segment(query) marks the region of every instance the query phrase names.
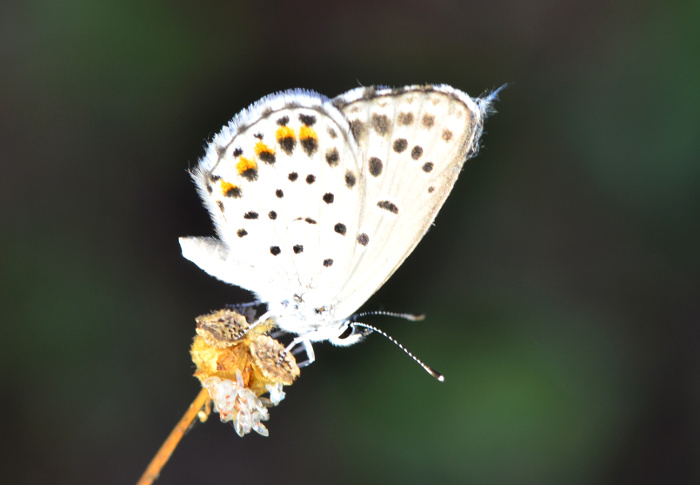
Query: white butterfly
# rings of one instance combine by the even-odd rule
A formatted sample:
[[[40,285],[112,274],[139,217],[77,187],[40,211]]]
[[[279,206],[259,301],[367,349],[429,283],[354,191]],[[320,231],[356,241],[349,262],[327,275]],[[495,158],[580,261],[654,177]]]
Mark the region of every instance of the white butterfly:
[[[201,196],[212,217],[218,237],[180,237],[183,256],[219,280],[250,290],[269,308],[263,318],[273,318],[279,329],[297,335],[291,346],[303,343],[312,362],[314,358],[311,342],[327,340],[337,345],[351,345],[370,332],[349,318],[392,275],[423,237],[449,194],[466,160],[476,154],[484,121],[498,92],[477,100],[444,84],[395,88],[356,88],[331,100],[312,91],[293,90],[267,96],[236,116],[208,145],[206,154],[192,174]]]

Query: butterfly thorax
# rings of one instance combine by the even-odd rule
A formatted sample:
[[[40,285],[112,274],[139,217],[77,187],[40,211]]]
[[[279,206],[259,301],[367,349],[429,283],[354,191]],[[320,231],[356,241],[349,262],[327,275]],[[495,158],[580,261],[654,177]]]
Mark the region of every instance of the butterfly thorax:
[[[287,332],[307,337],[311,341],[322,341],[334,338],[341,334],[347,325],[347,318],[339,319],[333,315],[332,307],[328,305],[324,306],[310,305],[298,295],[294,295],[294,299],[268,303],[267,317],[272,318],[280,329]]]

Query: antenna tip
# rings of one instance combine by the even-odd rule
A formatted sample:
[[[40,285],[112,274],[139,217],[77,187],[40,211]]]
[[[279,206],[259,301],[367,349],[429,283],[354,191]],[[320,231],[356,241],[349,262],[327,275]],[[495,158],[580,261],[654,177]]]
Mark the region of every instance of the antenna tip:
[[[445,382],[445,376],[438,372],[426,365],[424,365],[424,369],[432,376],[440,382]]]

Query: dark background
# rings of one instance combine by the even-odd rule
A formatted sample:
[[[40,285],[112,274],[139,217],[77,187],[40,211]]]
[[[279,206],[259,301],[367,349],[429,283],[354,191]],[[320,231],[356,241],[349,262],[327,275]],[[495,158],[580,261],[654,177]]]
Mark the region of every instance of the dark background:
[[[269,439],[251,435],[241,438],[215,418],[194,428],[176,451],[158,483],[399,483],[549,484],[570,483],[690,483],[700,481],[700,229],[700,4],[696,1],[504,1],[206,2],[48,0],[5,3],[0,9],[2,175],[0,179],[0,307],[2,326],[2,474],[4,483],[123,484],[135,481],[199,389],[188,353],[196,315],[251,296],[211,278],[180,256],[177,236],[214,233],[186,171],[203,153],[203,143],[237,112],[267,93],[299,86],[333,96],[363,84],[447,83],[474,96],[510,82],[487,125],[480,156],[468,163],[433,228],[406,263],[364,308],[428,313],[422,324],[375,317],[370,319],[448,377],[439,385],[392,345],[377,336],[347,350],[318,344],[316,361],[288,391],[286,400],[271,412]]]

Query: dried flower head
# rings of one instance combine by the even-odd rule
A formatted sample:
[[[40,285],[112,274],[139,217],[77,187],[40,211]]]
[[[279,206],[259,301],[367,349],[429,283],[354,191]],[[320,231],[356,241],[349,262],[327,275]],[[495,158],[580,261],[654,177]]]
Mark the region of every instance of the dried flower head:
[[[264,436],[268,436],[268,429],[260,422],[269,419],[268,407],[278,405],[284,397],[283,386],[292,384],[300,372],[293,356],[287,352],[282,344],[266,334],[274,326],[269,322],[260,322],[250,325],[243,316],[230,309],[222,309],[197,318],[197,334],[191,348],[192,358],[197,367],[195,374],[207,391],[222,421],[232,423],[237,433],[242,436],[253,430]],[[261,396],[268,394],[268,399]]]

